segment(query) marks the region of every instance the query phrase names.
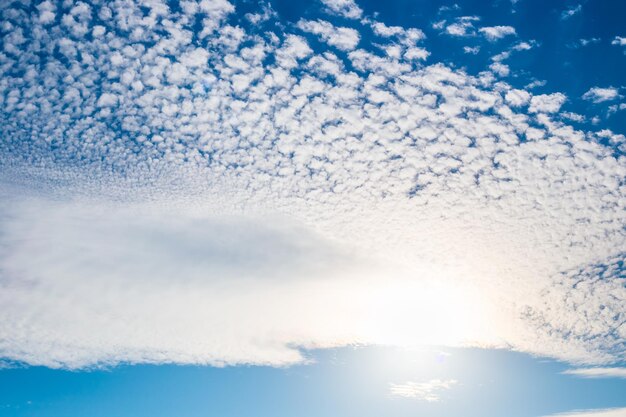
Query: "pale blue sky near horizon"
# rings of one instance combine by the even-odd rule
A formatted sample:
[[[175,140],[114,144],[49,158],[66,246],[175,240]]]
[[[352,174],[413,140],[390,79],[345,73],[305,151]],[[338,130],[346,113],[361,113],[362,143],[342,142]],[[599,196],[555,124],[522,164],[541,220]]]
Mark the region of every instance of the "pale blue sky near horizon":
[[[577,410],[626,407],[626,379],[589,379],[561,373],[572,367],[565,363],[504,350],[434,347],[407,349],[384,347],[348,347],[344,348],[307,352],[312,363],[282,368],[258,366],[229,366],[222,368],[199,366],[155,365],[119,365],[111,368],[73,371],[33,367],[0,370],[0,409],[2,416],[118,416],[221,416],[309,416],[314,417],[390,415],[394,416],[489,417],[540,417]],[[451,388],[438,392],[439,400],[431,402],[391,395],[390,384],[401,384],[409,381],[426,382],[434,379],[457,381]]]

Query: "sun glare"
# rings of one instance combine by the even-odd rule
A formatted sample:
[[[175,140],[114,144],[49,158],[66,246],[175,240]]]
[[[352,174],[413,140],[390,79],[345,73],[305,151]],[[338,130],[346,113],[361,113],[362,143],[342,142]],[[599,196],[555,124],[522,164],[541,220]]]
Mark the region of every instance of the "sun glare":
[[[370,336],[376,343],[404,346],[437,345],[459,346],[469,344],[477,340],[489,340],[488,331],[490,324],[485,312],[487,303],[477,291],[446,280],[430,280],[426,281],[402,279],[389,283],[385,283],[375,289],[369,294],[368,325]]]

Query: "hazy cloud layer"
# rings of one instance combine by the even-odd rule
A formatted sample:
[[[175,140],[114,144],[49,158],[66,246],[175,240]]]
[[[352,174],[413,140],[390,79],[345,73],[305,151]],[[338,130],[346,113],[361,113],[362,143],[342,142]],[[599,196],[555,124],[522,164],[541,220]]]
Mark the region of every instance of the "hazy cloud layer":
[[[323,1],[328,20],[303,20],[290,27],[280,26],[268,6],[240,20],[229,1],[185,1],[177,11],[158,1],[142,6],[132,1],[71,3],[43,2],[36,9],[3,4],[0,152],[2,183],[0,202],[0,357],[50,366],[75,367],[117,362],[242,363],[288,364],[303,360],[298,347],[339,346],[354,342],[400,344],[430,343],[504,347],[583,363],[606,363],[626,359],[626,293],[624,271],[624,137],[607,130],[585,132],[565,124],[567,97],[559,92],[537,95],[501,80],[516,70],[495,59],[490,70],[474,75],[429,60],[428,41],[420,29],[388,26],[367,17],[353,1]],[[516,32],[504,26],[475,29],[478,17],[463,17],[439,27],[452,36],[484,35],[492,41]],[[349,18],[358,29],[331,24],[334,14]],[[373,30],[374,44],[365,44],[361,33]]]

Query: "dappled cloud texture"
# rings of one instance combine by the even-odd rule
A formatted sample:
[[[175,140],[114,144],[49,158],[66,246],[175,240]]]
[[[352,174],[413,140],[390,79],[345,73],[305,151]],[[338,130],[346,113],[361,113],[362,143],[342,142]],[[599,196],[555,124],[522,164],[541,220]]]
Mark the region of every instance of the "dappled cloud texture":
[[[474,76],[444,63],[429,62],[428,39],[419,28],[390,27],[367,17],[353,1],[324,0],[319,18],[282,23],[268,4],[242,16],[228,1],[182,1],[175,9],[160,1],[118,2],[44,2],[31,6],[4,2],[0,90],[0,289],[0,356],[9,361],[72,368],[123,362],[287,365],[305,360],[300,348],[332,347],[355,343],[410,344],[424,343],[504,347],[581,363],[608,363],[626,359],[626,290],[624,284],[624,137],[607,130],[586,133],[569,126],[560,112],[568,97],[558,92],[540,95],[507,84],[504,63]],[[482,29],[489,43],[517,35],[514,28],[499,26]]]

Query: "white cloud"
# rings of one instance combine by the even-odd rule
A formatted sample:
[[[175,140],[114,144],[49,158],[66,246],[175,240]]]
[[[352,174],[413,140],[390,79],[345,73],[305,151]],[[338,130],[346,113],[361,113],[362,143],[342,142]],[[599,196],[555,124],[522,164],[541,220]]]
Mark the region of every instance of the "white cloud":
[[[393,396],[415,399],[430,402],[437,402],[441,400],[440,395],[441,391],[450,389],[457,384],[457,380],[443,380],[435,379],[427,382],[419,383],[410,381],[402,384],[390,384],[390,394]]]
[[[251,23],[255,25],[269,20],[278,16],[276,12],[269,3],[261,3],[261,11],[256,13],[246,13],[245,18]]]
[[[562,111],[561,116],[562,117],[569,120],[581,123],[585,121],[587,119],[583,115],[571,112],[563,112]]]
[[[408,48],[404,54],[404,58],[410,61],[417,60],[423,60],[427,59],[430,54],[430,52],[423,48],[420,48],[415,47],[411,48]]]
[[[114,94],[109,93],[105,93],[100,96],[97,103],[97,106],[102,107],[112,107],[118,104],[118,96]]]
[[[554,113],[558,112],[567,99],[565,95],[561,93],[555,93],[553,94],[546,94],[533,96],[530,103],[529,112],[533,113],[537,112],[550,113]]]
[[[625,46],[626,46],[626,37],[623,37],[617,36],[613,39],[612,44],[612,45]]]
[[[605,130],[586,132],[567,125],[560,109],[566,98],[561,92],[534,96],[527,89],[516,90],[486,70],[475,76],[448,64],[423,62],[429,52],[418,29],[380,29],[373,45],[363,38],[347,54],[322,44],[314,51],[292,26],[247,33],[229,2],[183,3],[177,12],[157,4],[147,12],[136,2],[92,4],[93,23],[79,10],[71,17],[81,28],[57,21],[44,23],[18,15],[4,45],[20,55],[0,54],[1,66],[15,68],[0,80],[3,135],[0,147],[0,357],[50,366],[75,367],[132,362],[284,365],[304,360],[298,348],[341,346],[351,343],[472,345],[506,347],[578,363],[601,364],[624,359],[624,329],[614,317],[623,317],[626,296],[619,273],[624,244],[623,160],[614,155],[624,137]],[[371,20],[352,22],[358,32],[370,30]],[[473,33],[474,16],[458,19]],[[203,21],[200,33],[194,33],[199,13]]]
[[[597,367],[595,368],[582,368],[570,369],[563,372],[565,374],[577,376],[585,378],[626,378],[626,368],[620,368],[616,367],[606,368]]]
[[[617,88],[611,87],[605,88],[597,87],[593,87],[586,92],[582,97],[583,99],[591,101],[596,104],[607,101],[611,101],[616,99],[620,96]]]
[[[438,14],[445,13],[445,12],[461,10],[461,8],[458,4],[454,4],[450,6],[445,5],[438,8]]]
[[[203,28],[199,35],[201,39],[213,33],[223,22],[227,17],[229,15],[235,11],[235,7],[227,0],[202,0],[197,3],[197,7],[194,5],[189,10],[189,14],[192,15],[201,12],[207,16],[202,21]],[[187,2],[187,4],[195,4],[193,2]]]
[[[511,49],[515,51],[524,51],[532,49],[536,44],[536,42],[532,41],[528,42],[520,42],[514,45]]]
[[[209,52],[202,48],[197,48],[184,53],[179,59],[181,64],[188,68],[196,68],[201,67],[207,64],[209,56]]]
[[[582,6],[583,5],[579,4],[563,11],[561,14],[561,20],[566,20],[581,12],[582,10]]]
[[[505,77],[509,75],[510,71],[510,69],[508,65],[503,64],[499,62],[493,62],[489,67],[494,73],[502,77]]]
[[[553,415],[544,417],[608,417],[626,417],[626,408],[613,408],[611,409],[601,409],[581,410],[577,410],[570,412],[555,414],[551,414]]]
[[[547,81],[543,80],[535,80],[525,86],[525,88],[530,89],[531,89],[544,86],[547,84]]]
[[[494,42],[507,36],[516,35],[516,29],[510,26],[494,26],[492,27],[481,27],[479,30],[488,41]]]
[[[106,33],[106,29],[105,27],[100,25],[97,25],[93,27],[92,34],[95,37],[99,37],[105,34]]]
[[[506,93],[505,99],[509,105],[516,107],[522,106],[528,103],[531,97],[530,93],[524,90],[520,90],[514,89]]]
[[[512,46],[506,50],[495,55],[490,58],[495,63],[491,66],[500,67],[497,64],[505,65],[502,62],[510,58],[513,52],[526,51],[531,49],[537,44],[533,41],[528,42],[520,42]]]
[[[39,11],[39,22],[43,24],[50,24],[55,20],[56,16],[56,6],[52,3],[47,0],[38,5],[37,8]]]
[[[303,356],[289,344],[335,343],[337,327],[312,320],[316,314],[328,315],[317,309],[322,299],[338,301],[348,295],[344,279],[336,275],[338,269],[349,268],[350,253],[340,254],[334,244],[280,219],[253,219],[227,215],[212,219],[182,216],[177,211],[152,209],[145,205],[132,208],[115,205],[101,206],[92,202],[62,204],[30,198],[27,208],[20,205],[1,213],[6,216],[19,207],[22,213],[18,221],[2,225],[7,237],[3,242],[13,242],[11,252],[1,251],[3,272],[0,316],[13,337],[25,330],[19,345],[5,339],[0,344],[2,356],[47,366],[76,368],[96,364],[114,364],[121,360],[131,362],[162,362],[220,364],[253,363],[279,365],[301,361]],[[300,325],[312,326],[299,341],[294,338]],[[9,323],[26,323],[23,331]],[[36,262],[23,263],[29,256],[37,256]],[[325,287],[333,294],[314,293]],[[333,320],[334,312],[324,320]]]
[[[339,15],[348,18],[353,19],[357,19],[361,17],[363,13],[362,9],[356,4],[354,0],[320,0],[327,8],[331,13]]]
[[[198,3],[199,5],[199,10],[208,14],[214,17],[221,19],[226,15],[231,13],[236,9],[229,1],[225,0],[202,0]]]
[[[460,36],[460,37],[469,35],[468,34],[468,29],[470,29],[472,25],[468,22],[463,22],[465,23],[454,23],[446,27],[446,33],[450,35],[456,36]]]
[[[587,45],[600,42],[601,39],[599,38],[594,38],[584,39],[584,38],[579,40],[581,45],[583,46],[587,46]]]
[[[458,18],[457,18],[455,22],[445,27],[445,32],[449,35],[461,37],[469,36],[473,36],[475,32],[473,22],[480,20],[477,16],[463,16]],[[445,20],[441,23],[445,24]]]
[[[567,47],[572,49],[576,49],[581,47],[585,47],[590,45],[599,43],[602,40],[599,38],[582,38],[574,42],[567,44]]]
[[[440,30],[444,28],[447,22],[445,19],[443,20],[437,21],[432,23],[431,27],[436,30]]]
[[[611,115],[619,111],[625,110],[626,108],[626,103],[619,103],[621,104],[616,104],[609,106],[608,110],[608,114]]]
[[[360,38],[359,33],[354,29],[342,27],[336,27],[328,22],[320,20],[315,21],[305,20],[300,20],[297,25],[299,29],[317,35],[328,44],[336,47],[341,50],[346,51],[353,50],[358,45]]]
[[[374,22],[371,26],[375,34],[379,36],[386,37],[390,37],[399,35],[403,33],[404,29],[398,26],[388,26],[381,22]]]
[[[370,26],[375,35],[385,38],[393,38],[395,41],[395,45],[390,46],[398,48],[405,47],[410,50],[413,49],[416,51],[404,55],[409,59],[425,59],[423,58],[417,58],[417,55],[423,56],[425,54],[416,52],[418,50],[422,50],[426,52],[423,48],[416,48],[417,44],[427,38],[422,30],[415,28],[405,28],[398,26],[388,26],[381,22],[364,19],[363,23],[369,23]]]

